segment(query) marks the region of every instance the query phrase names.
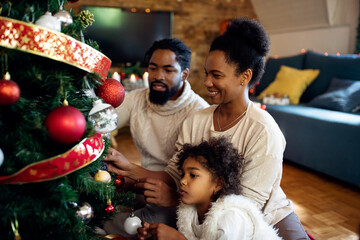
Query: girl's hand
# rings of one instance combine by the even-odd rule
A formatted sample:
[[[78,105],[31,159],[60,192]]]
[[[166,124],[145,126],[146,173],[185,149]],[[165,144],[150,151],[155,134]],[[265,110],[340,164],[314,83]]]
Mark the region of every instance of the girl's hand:
[[[138,228],[137,231],[138,232],[136,236],[138,240],[144,240],[152,236],[148,233],[150,225],[150,224],[146,222],[142,222],[142,227]]]
[[[158,240],[186,240],[185,236],[179,232],[175,229],[164,224],[160,223],[152,223],[154,224],[150,224],[149,229],[148,231],[153,238],[153,239]]]

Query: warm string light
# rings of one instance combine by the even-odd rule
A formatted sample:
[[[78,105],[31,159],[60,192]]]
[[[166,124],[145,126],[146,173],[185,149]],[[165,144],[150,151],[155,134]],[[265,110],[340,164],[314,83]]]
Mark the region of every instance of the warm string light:
[[[244,0],[213,0],[211,1],[215,3],[217,2],[222,3],[220,2],[232,3],[232,2],[236,3],[237,1],[241,3],[242,4],[246,1]],[[184,0],[174,0],[180,3]]]
[[[133,7],[134,8],[130,8],[130,11],[133,13],[138,12],[138,9]],[[151,11],[151,9],[149,8],[147,8],[143,10],[145,13],[150,13]],[[141,10],[142,11],[140,8],[139,12]]]
[[[306,53],[307,51],[307,50],[303,48],[302,50],[301,48],[301,53]],[[274,55],[273,57],[274,59],[278,59],[280,57],[278,55]],[[324,55],[327,56],[330,54],[328,52],[324,52]],[[338,53],[337,51],[336,56],[340,56],[341,55],[339,51]]]

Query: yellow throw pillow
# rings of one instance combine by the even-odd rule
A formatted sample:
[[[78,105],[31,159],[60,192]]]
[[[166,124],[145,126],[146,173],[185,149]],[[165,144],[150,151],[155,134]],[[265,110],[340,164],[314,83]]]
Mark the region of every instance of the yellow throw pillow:
[[[258,99],[263,99],[264,95],[279,93],[277,94],[288,95],[291,104],[298,104],[301,96],[308,86],[313,82],[320,72],[320,70],[314,69],[309,69],[301,70],[283,65],[282,65],[273,82],[263,91],[262,91],[258,97]]]

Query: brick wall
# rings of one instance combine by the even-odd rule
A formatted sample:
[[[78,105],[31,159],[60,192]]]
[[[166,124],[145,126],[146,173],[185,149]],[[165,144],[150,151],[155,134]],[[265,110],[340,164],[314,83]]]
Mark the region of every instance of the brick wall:
[[[193,53],[189,80],[195,92],[206,98],[207,91],[203,85],[203,68],[205,60],[207,54],[212,40],[219,35],[219,25],[224,20],[242,16],[246,16],[253,19],[257,18],[250,0],[105,0],[81,0],[65,7],[67,9],[72,8],[77,12],[82,5],[102,6],[113,7],[145,9],[149,8],[153,11],[169,11],[174,12],[173,27],[173,31],[172,36],[185,42],[191,49]]]

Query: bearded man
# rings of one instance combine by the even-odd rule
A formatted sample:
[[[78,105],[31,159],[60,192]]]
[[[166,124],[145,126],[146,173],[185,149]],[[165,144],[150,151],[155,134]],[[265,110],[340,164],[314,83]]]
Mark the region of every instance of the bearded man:
[[[113,149],[109,149],[109,155],[103,159],[107,161],[108,169],[120,175],[127,177],[126,181],[131,181],[132,176],[112,165],[112,160],[120,159],[123,165],[143,171],[145,179],[132,179],[136,183],[134,187],[145,189],[144,194],[147,203],[145,207],[135,211],[135,215],[143,221],[150,222],[160,222],[175,227],[176,221],[176,206],[178,202],[177,195],[171,193],[172,188],[159,179],[151,179],[155,172],[164,170],[168,162],[176,151],[175,143],[183,121],[189,114],[209,106],[210,105],[193,91],[188,81],[191,58],[191,51],[182,41],[172,38],[155,41],[145,55],[145,59],[148,63],[149,81],[149,88],[131,91],[127,94],[123,103],[116,109],[118,113],[118,128],[122,127],[129,123],[132,137],[141,155],[141,167],[130,162],[120,153]],[[123,230],[123,224],[128,214],[120,213],[113,220],[106,223],[104,228],[108,234],[118,234],[129,237]]]

